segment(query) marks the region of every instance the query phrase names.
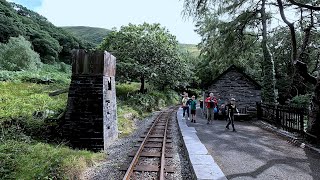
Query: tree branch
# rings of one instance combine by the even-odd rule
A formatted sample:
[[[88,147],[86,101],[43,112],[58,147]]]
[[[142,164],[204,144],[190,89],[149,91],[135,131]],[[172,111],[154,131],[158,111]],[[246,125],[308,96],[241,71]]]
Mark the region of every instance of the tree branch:
[[[306,63],[300,61],[296,61],[295,65],[298,70],[300,75],[308,82],[310,82],[310,83],[315,85],[316,83],[317,85],[317,78],[313,76],[308,73],[308,69]]]
[[[287,0],[294,5],[301,7],[306,8],[311,10],[320,11],[320,7],[316,6],[309,5],[297,2],[294,0]]]
[[[318,52],[317,59],[314,69],[310,72],[313,73],[318,70],[319,63],[320,53],[319,54]]]
[[[286,18],[284,13],[284,9],[281,0],[277,0],[279,7],[280,13],[283,20],[288,26],[290,30],[292,43],[292,61],[301,76],[307,81],[313,84],[315,84],[317,83],[317,79],[308,73],[308,69],[306,64],[305,63],[298,60],[297,53],[297,44],[295,32],[294,24],[289,22]]]
[[[305,52],[309,44],[310,37],[311,35],[311,31],[314,26],[314,22],[313,11],[311,10],[310,16],[311,14],[310,21],[311,21],[309,25],[306,29],[304,29],[305,34],[302,45],[300,50],[299,59],[300,60],[304,62],[305,57],[303,56],[308,54]]]
[[[284,8],[281,0],[277,0],[280,12],[281,17],[284,22],[286,23],[290,30],[291,35],[292,51],[292,56],[291,58],[294,65],[297,60],[297,43],[296,36],[295,32],[294,23],[290,23],[286,18],[286,17],[284,13]]]

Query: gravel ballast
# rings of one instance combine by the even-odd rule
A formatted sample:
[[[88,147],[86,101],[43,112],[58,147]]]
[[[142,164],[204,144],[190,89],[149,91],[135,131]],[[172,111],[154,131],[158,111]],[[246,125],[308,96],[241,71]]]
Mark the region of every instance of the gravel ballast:
[[[107,156],[105,161],[94,167],[87,170],[83,175],[81,179],[90,180],[95,180],[104,179],[111,180],[122,179],[125,173],[124,171],[120,171],[120,167],[124,165],[128,166],[132,158],[127,157],[129,153],[137,149],[134,145],[138,144],[138,140],[143,133],[148,129],[148,127],[160,112],[155,112],[150,116],[142,120],[135,120],[136,130],[129,136],[116,140],[107,150]],[[176,115],[175,111],[172,115],[172,129],[171,134],[173,143],[173,149],[172,151],[174,155],[173,158],[167,159],[167,164],[174,166],[175,173],[171,173],[166,174],[166,179],[178,180],[181,179],[192,179],[191,171],[187,155],[185,152],[181,138],[176,120]],[[150,179],[155,177],[154,173],[144,173],[141,178]],[[150,162],[150,164],[155,164],[155,162]],[[139,176],[138,172],[136,177]]]

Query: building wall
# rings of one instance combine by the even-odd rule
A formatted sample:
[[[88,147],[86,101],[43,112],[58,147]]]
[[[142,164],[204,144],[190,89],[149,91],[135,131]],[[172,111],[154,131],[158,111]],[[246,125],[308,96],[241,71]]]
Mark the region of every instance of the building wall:
[[[256,108],[256,102],[260,102],[261,100],[261,90],[257,87],[251,81],[246,78],[240,73],[234,69],[232,69],[221,77],[212,85],[208,88],[208,92],[213,92],[216,97],[220,94],[220,100],[221,98],[224,102],[226,100],[230,100],[232,97],[236,99],[236,102],[239,108],[244,108],[246,107],[250,109]]]

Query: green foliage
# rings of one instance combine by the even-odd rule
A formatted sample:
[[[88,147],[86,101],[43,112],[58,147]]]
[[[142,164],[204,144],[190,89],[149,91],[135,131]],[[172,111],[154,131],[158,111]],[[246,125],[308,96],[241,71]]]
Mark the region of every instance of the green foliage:
[[[41,65],[42,64],[40,58],[38,54],[32,50],[31,45],[32,47],[31,43],[21,36],[17,37],[18,38],[12,37],[10,38],[8,43],[4,44],[0,43],[0,70],[18,71],[25,70],[37,70]]]
[[[195,68],[196,76],[201,80],[201,86],[205,88],[211,85],[212,80],[233,64],[244,69],[245,72],[260,82],[261,78],[262,65],[261,63],[263,58],[260,44],[253,35],[251,36],[243,36],[240,38],[235,21],[227,22],[220,20],[216,14],[212,13],[212,14],[209,13],[197,22],[197,33],[202,36],[202,42],[198,45],[201,51],[200,59]]]
[[[302,107],[306,108],[309,107],[311,98],[311,94],[308,94],[304,95],[298,95],[292,98],[291,102],[289,103],[294,106]]]
[[[136,128],[134,125],[134,119],[137,118],[141,118],[141,116],[138,111],[134,110],[133,107],[126,105],[123,104],[125,103],[118,103],[117,106],[117,112],[118,128],[121,133],[121,136],[126,136],[132,133]]]
[[[121,81],[136,81],[141,80],[142,89],[145,80],[157,87],[163,89],[166,87],[174,87],[176,83],[184,80],[180,78],[191,74],[190,70],[179,54],[178,42],[176,40],[175,36],[171,35],[166,29],[160,26],[160,24],[151,24],[143,23],[145,24],[137,25],[130,24],[127,26],[122,26],[119,31],[114,30],[110,32],[98,49],[109,51],[117,57],[117,65],[118,79]]]
[[[102,160],[105,156],[101,153],[93,153],[86,151],[80,151],[72,150],[68,148],[64,147],[54,147],[54,146],[42,143],[37,143],[31,144],[23,142],[15,141],[6,141],[0,143],[0,179],[74,179],[80,177],[80,172],[89,166],[93,166],[94,162]]]
[[[158,110],[166,106],[170,105],[174,105],[179,102],[179,98],[178,94],[174,91],[170,90],[161,91],[151,90],[144,94],[138,92],[140,83],[123,83],[121,84],[117,84],[116,89],[117,87],[117,104],[118,126],[120,133],[121,131],[121,136],[125,136],[131,133],[131,132],[138,127],[134,127],[134,119],[141,119],[154,110]]]
[[[179,45],[181,49],[189,52],[189,54],[190,52],[192,56],[197,57],[200,55],[200,51],[196,45],[192,44],[179,44]]]
[[[45,83],[52,83],[65,84],[65,85],[70,83],[71,75],[71,66],[63,63],[59,63],[51,65],[43,64],[41,69],[37,70],[23,71],[0,71],[0,81],[5,81],[24,82]]]
[[[140,83],[132,82],[130,83],[124,83],[116,84],[116,90],[117,98],[124,98],[124,99],[129,96],[132,95],[138,91],[140,86]]]
[[[66,107],[67,95],[63,94],[58,96],[49,97],[48,93],[68,86],[67,82],[58,83],[54,83],[47,85],[21,82],[21,76],[26,76],[29,74],[18,74],[13,72],[9,76],[12,80],[5,82],[0,82],[0,89],[1,93],[0,102],[0,172],[0,179],[79,179],[82,171],[91,166],[97,161],[104,159],[104,154],[100,153],[93,153],[86,151],[78,151],[65,147],[60,147],[38,142],[40,139],[42,142],[51,141],[58,137],[49,137],[48,134],[52,131],[51,127],[57,127],[57,122],[48,121],[48,119],[57,117]],[[70,66],[63,64],[56,65],[45,65],[39,73],[39,77],[44,76],[40,74],[46,74],[56,80],[56,73],[60,73],[66,80],[71,75],[60,71],[70,72]],[[54,133],[60,129],[53,129]],[[6,70],[3,74],[8,74]]]
[[[35,51],[40,55],[42,62],[49,63],[63,61],[69,64],[70,55],[70,51],[75,48],[90,48],[90,46],[87,42],[78,39],[69,33],[60,28],[56,27],[51,23],[44,17],[20,5],[1,0],[0,3],[0,42],[5,43],[12,37],[16,37],[20,35],[24,36],[28,40],[32,43]]]
[[[264,42],[261,37],[263,30],[261,25],[264,19],[262,7],[264,1],[250,1],[246,0],[240,1],[222,0],[224,1],[210,0],[206,1],[198,0],[185,0],[185,14],[194,18],[197,22],[197,31],[202,38],[202,42],[199,45],[202,60],[198,65],[197,69],[201,69],[201,71],[197,71],[197,75],[204,86],[209,85],[213,78],[231,64],[235,64],[246,69],[244,70],[261,83],[263,87],[263,101],[275,102],[275,89],[278,89],[279,100],[283,104],[287,98],[291,98],[298,94],[303,94],[308,93],[313,90],[309,85],[304,82],[294,69],[291,57],[292,46],[291,37],[287,27],[279,27],[271,29],[270,23],[275,17],[272,6],[266,6],[266,26],[264,30],[268,30],[267,35],[265,32]],[[315,49],[319,43],[319,35],[318,31],[312,30],[310,36],[310,42],[303,41],[303,37],[310,22],[310,14],[306,13],[301,15],[301,19],[298,19],[294,25],[295,27],[298,48],[303,49],[301,45],[305,42],[307,46],[301,60],[307,64],[310,73],[316,75],[317,54],[318,50]],[[313,12],[318,14],[313,16],[318,17],[320,12]],[[268,48],[271,53],[266,53]],[[276,82],[274,89],[274,81]],[[261,47],[264,47],[264,52]]]
[[[109,33],[111,30],[106,29],[102,28],[91,27],[83,26],[68,26],[64,27],[60,27],[63,29],[74,35],[79,39],[81,39],[81,38],[93,44],[93,46],[98,46]]]
[[[43,112],[50,111],[49,117],[59,114],[66,106],[66,102],[67,98],[65,94],[53,97],[49,97],[48,93],[66,86],[60,85],[43,85],[30,83],[8,82],[0,82],[0,91],[2,92],[0,102],[0,125],[3,119],[17,119],[23,117],[26,121],[32,119],[34,112]]]

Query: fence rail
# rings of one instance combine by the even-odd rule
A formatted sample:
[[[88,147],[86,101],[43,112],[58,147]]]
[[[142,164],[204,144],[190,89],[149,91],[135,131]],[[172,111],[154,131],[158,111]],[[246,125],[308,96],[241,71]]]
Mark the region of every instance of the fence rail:
[[[287,106],[269,104],[261,103],[257,103],[257,114],[258,118],[276,126],[281,128],[286,131],[290,132],[294,132],[298,133],[302,135],[305,135],[304,118],[307,114],[304,108],[300,108]]]

